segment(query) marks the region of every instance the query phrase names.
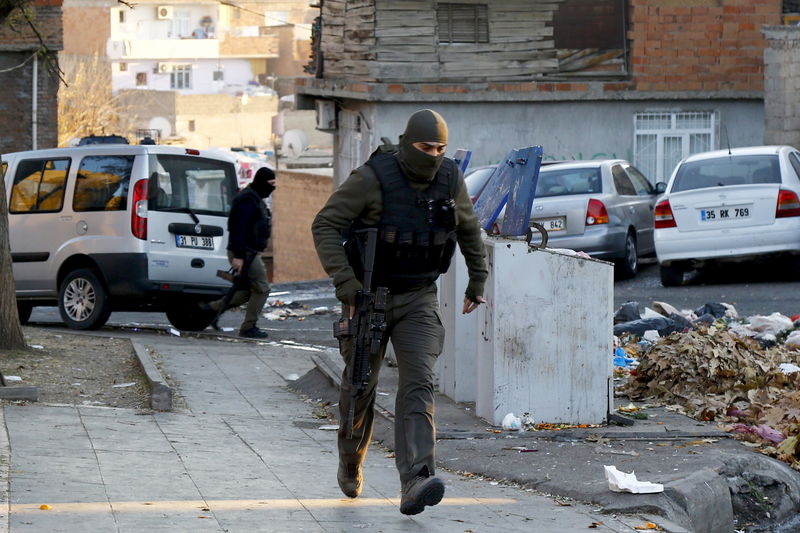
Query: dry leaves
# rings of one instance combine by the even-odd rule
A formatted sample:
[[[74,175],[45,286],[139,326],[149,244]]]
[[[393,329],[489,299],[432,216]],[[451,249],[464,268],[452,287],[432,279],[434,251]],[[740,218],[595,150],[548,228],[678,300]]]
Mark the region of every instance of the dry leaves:
[[[800,351],[779,345],[765,350],[756,340],[713,327],[682,333],[674,333],[659,340],[650,350],[638,355],[640,364],[628,382],[619,391],[634,400],[650,399],[674,406],[676,410],[702,421],[740,422],[757,426],[763,424],[781,432],[788,439],[776,447],[752,433],[741,434],[736,437],[759,443],[764,452],[784,460],[800,471],[798,436],[800,428],[800,371],[785,376],[778,366],[782,363],[800,363]]]

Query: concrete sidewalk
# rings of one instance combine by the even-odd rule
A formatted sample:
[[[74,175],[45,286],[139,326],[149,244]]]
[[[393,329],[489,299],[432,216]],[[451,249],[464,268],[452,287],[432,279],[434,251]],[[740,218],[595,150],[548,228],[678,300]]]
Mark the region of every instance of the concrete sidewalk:
[[[313,368],[314,348],[283,346],[277,343],[229,343],[200,338],[183,338],[138,334],[135,340],[148,348],[158,368],[175,388],[174,409],[170,412],[136,412],[131,410],[93,407],[5,403],[2,410],[9,441],[0,440],[0,487],[7,487],[0,529],[15,532],[139,532],[143,531],[326,532],[378,531],[383,532],[559,532],[585,530],[595,524],[598,531],[633,531],[646,517],[602,515],[593,507],[574,502],[558,503],[554,498],[473,476],[467,477],[441,472],[448,489],[442,504],[412,518],[399,514],[399,483],[392,457],[375,445],[365,464],[365,490],[356,501],[343,498],[336,483],[335,432],[319,429],[327,422],[312,415],[313,405],[287,388],[288,379],[303,375]]]

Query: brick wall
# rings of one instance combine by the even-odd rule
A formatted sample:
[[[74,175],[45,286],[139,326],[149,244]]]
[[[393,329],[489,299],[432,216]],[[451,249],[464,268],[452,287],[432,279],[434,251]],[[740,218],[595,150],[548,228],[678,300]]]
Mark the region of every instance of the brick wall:
[[[3,125],[0,135],[0,154],[33,148],[32,92],[33,86],[33,53],[41,47],[36,34],[20,21],[12,28],[6,24],[0,24],[0,71],[0,88],[0,121]],[[55,73],[48,70],[46,58],[38,57],[36,112],[37,133],[36,148],[50,148],[57,146],[57,93],[60,81]],[[35,23],[47,46],[54,52],[62,49],[61,0],[45,0],[34,3]],[[57,57],[51,56],[52,65],[57,65]]]
[[[766,44],[761,32],[761,26],[780,24],[781,4],[773,0],[630,0],[630,30],[628,34],[631,50],[631,69],[637,89],[645,91],[759,91],[763,89],[764,79],[763,54]]]
[[[107,42],[110,37],[110,6],[97,7],[82,5],[78,6],[64,6],[63,11],[64,43],[64,53],[89,56],[98,53],[105,56]],[[92,31],[85,31],[90,27]]]
[[[328,277],[319,262],[312,239],[311,226],[314,218],[332,193],[332,172],[328,169],[318,170],[281,170],[277,172],[277,188],[273,194],[273,234],[272,241],[274,261],[273,281],[278,282],[323,279]]]

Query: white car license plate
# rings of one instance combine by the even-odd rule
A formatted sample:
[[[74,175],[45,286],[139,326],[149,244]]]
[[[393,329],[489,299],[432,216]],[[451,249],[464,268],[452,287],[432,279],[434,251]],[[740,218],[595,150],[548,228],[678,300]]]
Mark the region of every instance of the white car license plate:
[[[543,226],[548,232],[565,231],[565,217],[556,217],[554,218],[537,219],[531,220]]]
[[[709,222],[725,220],[750,218],[751,214],[751,207],[722,207],[718,208],[700,209],[700,220],[704,222],[711,221]]]
[[[176,240],[176,244],[178,247],[189,248],[210,249],[214,249],[214,238],[205,236],[182,235],[176,234],[175,236]]]

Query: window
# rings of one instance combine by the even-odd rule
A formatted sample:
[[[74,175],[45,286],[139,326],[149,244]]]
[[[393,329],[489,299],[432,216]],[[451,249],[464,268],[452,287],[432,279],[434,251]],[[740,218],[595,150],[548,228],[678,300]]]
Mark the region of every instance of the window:
[[[119,65],[119,70],[120,72],[124,72],[128,70],[128,66],[126,62],[120,62]]]
[[[611,170],[615,187],[619,195],[637,195],[636,191],[630,179],[620,165],[614,165]]]
[[[192,156],[158,154],[149,157],[148,209],[159,211],[186,211],[187,207],[197,214],[228,216],[233,197],[237,191],[237,182],[235,169],[232,163]]]
[[[637,194],[641,196],[650,195],[654,193],[653,187],[644,175],[632,166],[627,166],[625,169],[635,189]]]
[[[195,130],[195,120],[189,120],[188,123],[188,128],[190,132],[194,132]]]
[[[213,81],[224,81],[224,71],[222,70],[215,70],[213,73]]]
[[[436,10],[439,38],[439,43],[485,43],[489,41],[488,4],[443,3],[439,3]]]
[[[62,210],[65,185],[70,163],[70,159],[59,159],[57,160],[25,160],[20,162],[17,168],[12,189],[9,209],[9,213],[42,212],[56,212]]]
[[[147,73],[145,72],[139,72],[137,73],[136,74],[136,85],[139,86],[147,86]]]
[[[594,194],[593,193],[602,193],[602,182],[599,168],[595,167],[591,168],[585,168],[558,170],[549,170],[540,172],[535,193],[536,198],[561,195]]]
[[[191,89],[191,65],[173,65],[170,75],[170,87],[173,89]]]
[[[74,211],[103,211],[126,210],[129,183],[133,164],[134,156],[87,156],[82,159],[76,178],[73,205]]]
[[[702,160],[683,164],[679,169],[672,187],[671,192],[676,192],[706,188],[716,188],[728,186],[769,183],[780,184],[781,179],[779,159],[777,155],[742,155],[736,156]]]
[[[656,182],[667,180],[680,160],[693,154],[717,149],[719,141],[719,115],[715,112],[643,112],[634,114],[634,164],[641,170],[643,174]]]
[[[190,12],[185,10],[175,10],[172,22],[172,36],[178,38],[191,36],[190,21]]]
[[[121,8],[118,12],[118,17],[119,23],[125,23],[126,14],[125,13]]]
[[[791,152],[789,158],[789,160],[798,178],[800,178],[800,159],[798,156],[797,152]],[[4,164],[3,172],[5,172],[5,162]]]

